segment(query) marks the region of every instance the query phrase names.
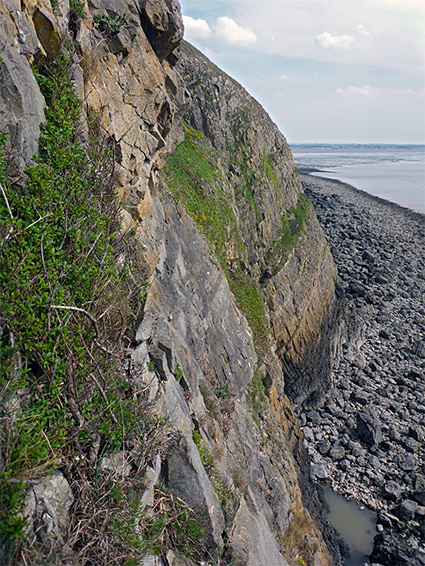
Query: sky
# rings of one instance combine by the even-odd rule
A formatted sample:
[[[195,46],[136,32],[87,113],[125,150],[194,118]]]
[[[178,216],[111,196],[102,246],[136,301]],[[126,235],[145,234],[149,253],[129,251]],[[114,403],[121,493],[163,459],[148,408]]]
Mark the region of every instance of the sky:
[[[425,0],[181,0],[185,29],[185,39],[197,47],[215,63],[239,82],[263,105],[290,143],[425,143]]]

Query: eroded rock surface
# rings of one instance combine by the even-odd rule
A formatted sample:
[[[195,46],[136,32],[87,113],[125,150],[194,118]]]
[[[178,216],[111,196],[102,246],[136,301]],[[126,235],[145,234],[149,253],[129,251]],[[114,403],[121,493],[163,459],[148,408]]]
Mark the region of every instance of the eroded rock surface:
[[[239,253],[236,245],[228,246],[226,259],[230,271],[239,263],[262,287],[273,335],[273,345],[285,371],[285,391],[294,405],[315,406],[325,398],[331,386],[331,364],[337,352],[342,330],[343,301],[335,283],[336,270],[329,249],[311,205],[305,200],[290,150],[284,137],[259,104],[234,80],[219,69],[189,44],[183,43],[177,68],[184,79],[190,96],[184,116],[191,126],[205,134],[219,152],[224,164],[226,178],[234,195],[234,207],[245,251]]]
[[[305,474],[307,461],[301,433],[289,402],[308,407],[326,398],[332,383],[330,368],[340,341],[342,304],[335,282],[335,266],[311,205],[304,196],[286,140],[260,106],[236,83],[187,44],[179,55],[174,51],[182,36],[182,19],[177,1],[90,0],[80,6],[80,15],[65,2],[53,9],[47,1],[23,1],[19,7],[11,0],[1,14],[2,40],[0,128],[10,130],[9,143],[17,152],[16,170],[21,172],[37,149],[40,125],[43,121],[43,100],[28,65],[56,55],[62,41],[74,42],[73,81],[84,104],[81,110],[81,138],[86,139],[89,115],[97,117],[116,158],[116,180],[123,230],[133,229],[147,264],[149,283],[146,302],[135,333],[132,361],[142,388],[148,390],[156,414],[172,424],[176,437],[172,452],[149,469],[142,503],[147,509],[152,502],[155,484],[165,483],[170,492],[192,508],[201,526],[210,564],[220,560],[237,565],[327,565],[334,562],[312,517],[318,509],[314,489]],[[177,202],[162,170],[185,136],[179,120],[186,106],[186,119],[200,132],[213,169],[221,179],[219,187],[200,178],[200,186],[219,200],[223,191],[236,226],[225,236],[225,259],[214,257],[213,246],[182,202]],[[260,305],[261,333],[254,333],[242,300],[235,300],[239,284],[254,289],[256,305]],[[195,562],[170,548],[165,557],[146,557],[145,564],[189,565]],[[41,526],[47,533],[66,529],[66,523],[51,506],[55,493],[43,504],[53,522]],[[126,476],[126,453],[106,455],[103,465]],[[61,509],[67,514],[73,498],[67,495]],[[63,540],[57,531],[55,544]],[[39,483],[53,482],[56,475]],[[185,101],[185,87],[191,92]]]

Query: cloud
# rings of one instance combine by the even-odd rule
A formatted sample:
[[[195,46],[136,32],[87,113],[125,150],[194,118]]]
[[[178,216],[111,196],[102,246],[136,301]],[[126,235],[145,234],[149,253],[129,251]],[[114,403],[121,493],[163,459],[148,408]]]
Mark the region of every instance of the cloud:
[[[363,85],[360,87],[352,85],[351,85],[344,89],[340,88],[336,90],[338,94],[351,94],[355,95],[370,96],[373,92],[373,88],[368,85]]]
[[[332,48],[346,50],[350,48],[352,44],[355,40],[355,37],[350,35],[333,36],[327,32],[323,33],[315,37],[315,43],[321,47],[326,48]]]
[[[252,30],[240,26],[232,19],[228,17],[219,17],[217,20],[216,29],[216,33],[219,38],[227,43],[234,45],[246,46],[251,45],[257,42],[257,37]]]
[[[194,38],[200,38],[205,39],[211,36],[212,31],[209,25],[206,20],[202,19],[195,19],[189,16],[183,16],[183,20],[185,28],[185,32],[190,36]]]
[[[366,29],[364,25],[360,24],[357,27],[361,35],[371,38],[372,36],[370,32]]]

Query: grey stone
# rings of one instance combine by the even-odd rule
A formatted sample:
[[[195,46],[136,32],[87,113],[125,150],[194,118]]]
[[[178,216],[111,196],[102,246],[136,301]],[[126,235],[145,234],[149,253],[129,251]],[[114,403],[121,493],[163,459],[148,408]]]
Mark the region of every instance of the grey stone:
[[[359,456],[356,460],[358,466],[363,467],[367,467],[368,463],[367,459],[363,456]]]
[[[101,460],[99,466],[99,471],[105,473],[109,474],[115,478],[124,478],[128,476],[131,472],[132,468],[130,462],[130,457],[128,453],[124,451],[121,451],[114,454],[106,454]]]
[[[57,549],[62,545],[65,539],[70,519],[70,511],[74,498],[70,486],[68,482],[61,472],[56,473],[34,484],[28,491],[24,501],[24,515],[27,521],[27,534],[35,534],[49,549]]]
[[[329,451],[331,447],[331,445],[328,439],[324,438],[326,439],[324,439],[317,443],[317,450],[323,455],[327,454]]]
[[[345,456],[345,449],[341,446],[333,446],[329,452],[329,456],[334,460],[342,460]]]
[[[381,442],[382,438],[382,433],[381,426],[378,420],[375,416],[370,413],[361,412],[357,414],[357,432],[362,442],[368,446],[377,446]]]
[[[414,425],[409,425],[408,434],[410,437],[419,442],[423,441],[425,437],[424,427],[420,425],[418,425],[412,424]]]
[[[420,358],[425,359],[425,341],[418,341],[415,346],[414,351],[415,355]]]
[[[409,499],[405,499],[399,506],[398,511],[400,518],[401,518],[407,521],[413,520],[415,516],[418,507],[418,503]]]
[[[416,469],[417,465],[417,460],[415,455],[413,454],[402,454],[398,456],[398,462],[401,469],[405,471],[411,471]]]
[[[164,566],[164,563],[160,557],[152,555],[149,555],[145,556],[141,559],[140,566]]]
[[[307,413],[307,419],[311,422],[316,425],[320,423],[321,421],[321,417],[318,411],[314,410]]]
[[[311,469],[311,475],[313,479],[321,480],[325,480],[329,478],[329,470],[326,464],[320,463],[316,463],[318,464],[313,465]]]
[[[393,481],[389,481],[384,485],[383,490],[384,494],[386,498],[390,500],[395,501],[399,499],[402,493],[402,489],[400,485],[397,483]]]

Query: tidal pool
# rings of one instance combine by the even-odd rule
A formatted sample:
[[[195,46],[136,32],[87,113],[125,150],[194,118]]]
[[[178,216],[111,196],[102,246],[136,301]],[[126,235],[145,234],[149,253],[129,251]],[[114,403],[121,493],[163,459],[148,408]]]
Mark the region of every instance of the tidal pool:
[[[348,547],[350,552],[350,556],[344,559],[347,566],[361,566],[369,563],[368,558],[373,548],[373,540],[376,533],[376,515],[368,509],[361,509],[359,505],[352,501],[347,500],[341,495],[334,492],[328,487],[324,485],[323,490],[324,496],[329,507],[328,519],[337,531]]]

